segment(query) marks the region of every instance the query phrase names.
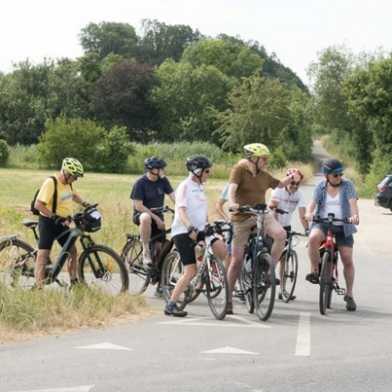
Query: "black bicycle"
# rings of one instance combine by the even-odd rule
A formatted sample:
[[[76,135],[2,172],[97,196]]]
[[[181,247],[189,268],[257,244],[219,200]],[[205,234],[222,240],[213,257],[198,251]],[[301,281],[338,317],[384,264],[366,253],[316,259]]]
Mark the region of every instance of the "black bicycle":
[[[241,206],[235,211],[252,215],[256,217],[256,231],[251,233],[245,253],[244,264],[240,274],[240,287],[245,296],[249,313],[255,312],[260,320],[265,321],[269,318],[273,310],[275,298],[276,286],[275,268],[267,245],[264,239],[264,223],[265,217],[270,211],[265,204],[259,204],[254,207],[246,206]],[[286,213],[286,211],[275,209],[276,213]]]
[[[68,287],[67,283],[60,279],[60,273],[70,254],[70,250],[79,237],[82,250],[78,260],[78,272],[80,283],[98,287],[112,294],[116,294],[127,290],[129,282],[127,272],[120,256],[113,250],[106,246],[96,244],[88,233],[98,231],[101,227],[101,215],[94,204],[84,209],[84,211],[76,214],[66,219],[74,223],[74,227],[71,227],[58,237],[70,234],[54,263],[49,259],[45,269],[45,284],[56,283],[62,287]],[[32,288],[35,284],[34,273],[36,262],[37,250],[27,243],[19,239],[17,234],[0,238],[0,278],[3,283],[12,287]],[[32,230],[37,243],[39,239],[37,232],[38,221],[25,219],[22,224]]]
[[[280,265],[280,273],[281,281],[280,285],[281,289],[282,300],[287,303],[292,299],[295,289],[297,280],[298,270],[298,257],[297,253],[294,248],[296,244],[295,237],[307,237],[307,234],[299,233],[294,231],[290,231],[287,238],[286,245],[282,254]]]
[[[198,271],[195,277],[177,302],[178,309],[184,309],[186,305],[193,301],[202,293],[206,295],[209,306],[216,319],[222,320],[226,314],[226,308],[228,297],[228,288],[226,272],[224,267],[224,263],[213,254],[212,249],[211,240],[217,235],[222,236],[227,232],[232,230],[231,225],[222,221],[218,221],[207,225],[205,229],[206,239],[206,245],[202,251],[201,257],[197,262]],[[175,249],[168,254],[164,261],[161,277],[161,285],[166,302],[170,299],[173,290],[177,282],[181,277],[183,269],[178,251]]]
[[[129,289],[132,294],[141,294],[146,290],[150,283],[153,284],[159,283],[161,275],[162,265],[165,258],[173,248],[173,241],[166,238],[166,234],[163,239],[161,234],[154,236],[150,239],[149,244],[150,252],[153,263],[152,267],[148,268],[143,263],[143,248],[140,235],[136,234],[127,234],[127,240],[121,252],[121,256],[128,269],[130,282]],[[174,210],[167,206],[163,207],[150,209],[155,213],[160,214],[170,213],[174,214]],[[170,228],[164,232],[168,235],[171,231],[171,230]],[[157,244],[158,242],[162,243],[158,248]]]
[[[332,296],[333,290],[339,295],[345,295],[345,289],[340,287],[338,283],[338,271],[337,264],[339,255],[335,239],[334,228],[337,226],[336,223],[349,223],[348,219],[341,219],[335,218],[335,214],[331,213],[326,218],[316,217],[313,218],[313,222],[325,225],[327,225],[327,233],[325,241],[324,240],[320,247],[320,251],[321,263],[319,267],[319,283],[320,287],[319,294],[319,310],[322,315],[326,315],[326,309],[331,308]]]

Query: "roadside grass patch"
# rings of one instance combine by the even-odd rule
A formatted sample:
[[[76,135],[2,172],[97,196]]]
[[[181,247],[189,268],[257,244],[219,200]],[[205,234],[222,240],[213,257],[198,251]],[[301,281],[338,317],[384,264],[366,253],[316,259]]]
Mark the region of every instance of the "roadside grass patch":
[[[145,311],[146,305],[143,297],[130,295],[126,293],[118,296],[111,296],[97,289],[84,286],[76,287],[71,291],[67,291],[56,289],[33,290],[11,289],[0,283],[0,329],[9,339],[14,334],[21,334],[50,333],[56,330],[66,330],[84,327],[97,327],[111,324],[117,320],[139,315]],[[0,334],[0,344],[4,335]]]

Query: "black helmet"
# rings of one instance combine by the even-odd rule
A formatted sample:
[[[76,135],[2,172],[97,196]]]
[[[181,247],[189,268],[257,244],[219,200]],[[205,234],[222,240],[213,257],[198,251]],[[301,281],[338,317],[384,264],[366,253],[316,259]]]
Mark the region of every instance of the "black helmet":
[[[196,155],[198,156],[193,156],[189,158],[187,158],[186,162],[186,166],[187,170],[194,174],[198,176],[201,174],[204,169],[205,169],[211,168],[212,164],[208,158],[204,156],[200,155]]]
[[[323,163],[323,172],[325,175],[336,174],[342,173],[344,169],[343,165],[339,160],[335,159],[329,159]]]
[[[153,157],[146,158],[144,162],[144,166],[146,170],[159,169],[163,169],[165,166],[166,168],[166,162],[162,159],[159,158],[155,156],[151,156]]]

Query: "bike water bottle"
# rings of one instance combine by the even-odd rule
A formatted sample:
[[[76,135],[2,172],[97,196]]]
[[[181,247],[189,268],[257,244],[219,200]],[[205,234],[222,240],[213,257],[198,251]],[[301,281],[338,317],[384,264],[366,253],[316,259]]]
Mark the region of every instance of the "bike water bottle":
[[[251,260],[250,257],[246,257],[245,262],[245,268],[246,272],[250,274],[252,270]]]

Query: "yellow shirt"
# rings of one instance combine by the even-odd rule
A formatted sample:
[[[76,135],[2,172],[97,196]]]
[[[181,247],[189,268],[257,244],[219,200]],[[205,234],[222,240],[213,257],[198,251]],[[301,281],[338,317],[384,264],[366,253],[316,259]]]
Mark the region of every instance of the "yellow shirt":
[[[57,204],[56,215],[63,217],[67,217],[73,215],[73,192],[71,186],[68,184],[62,184],[59,179],[58,175],[56,175],[57,183]],[[51,212],[52,210],[54,191],[54,182],[52,178],[47,178],[41,187],[39,192],[37,196],[37,200],[42,201]]]

